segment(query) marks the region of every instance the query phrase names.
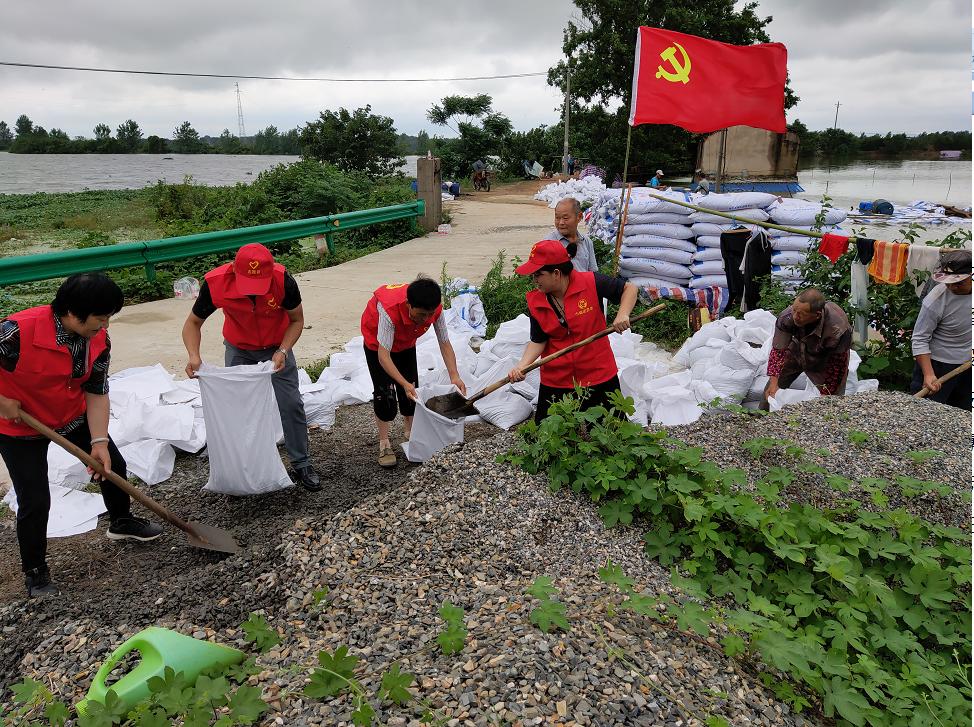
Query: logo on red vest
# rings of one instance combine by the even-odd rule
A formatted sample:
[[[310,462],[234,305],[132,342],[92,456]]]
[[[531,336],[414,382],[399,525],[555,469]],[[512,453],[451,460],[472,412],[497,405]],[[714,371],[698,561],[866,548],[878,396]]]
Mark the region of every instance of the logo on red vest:
[[[276,301],[275,296],[271,296],[266,300],[266,305],[270,308],[275,309],[279,307],[279,305]]]
[[[386,286],[386,289],[391,290],[400,288],[405,287],[409,284],[405,283],[401,283],[403,284],[390,284]]]
[[[580,298],[578,302],[577,310],[576,315],[579,316],[591,313],[595,309],[593,309],[585,298]]]

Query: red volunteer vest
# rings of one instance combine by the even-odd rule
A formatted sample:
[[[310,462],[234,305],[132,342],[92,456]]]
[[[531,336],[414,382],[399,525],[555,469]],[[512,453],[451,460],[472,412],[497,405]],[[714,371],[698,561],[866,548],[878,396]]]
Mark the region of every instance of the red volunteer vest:
[[[408,316],[407,289],[408,283],[387,285],[377,289],[368,303],[361,319],[361,330],[366,348],[377,352],[379,345],[377,337],[379,320],[377,303],[381,303],[383,308],[390,318],[395,327],[395,336],[391,352],[397,352],[414,347],[418,339],[432,326],[442,313],[442,305],[438,306],[428,321],[421,325],[415,324]]]
[[[20,353],[14,373],[0,367],[0,395],[20,401],[23,409],[51,428],[57,429],[68,424],[84,414],[86,410],[85,394],[81,387],[90,377],[93,363],[106,347],[106,333],[104,329],[89,340],[88,359],[84,375],[74,379],[72,357],[67,346],[59,346],[56,341],[56,331],[53,311],[49,305],[29,309],[10,315],[9,319],[18,323],[20,335]],[[0,433],[12,436],[38,435],[31,427],[0,418]]]
[[[573,271],[564,298],[565,317],[568,327],[562,326],[554,310],[549,303],[545,294],[539,290],[530,291],[526,296],[530,313],[549,337],[542,354],[543,358],[604,329],[607,325],[596,289],[594,273]],[[592,386],[606,382],[617,374],[617,367],[608,338],[604,337],[544,365],[541,369],[541,383],[552,388],[571,388],[577,383],[583,386]]]
[[[231,262],[208,272],[205,277],[214,305],[224,310],[223,336],[231,344],[243,350],[258,350],[279,346],[290,321],[287,311],[280,306],[284,296],[285,267],[275,262],[271,286],[266,294],[257,296],[252,303],[249,296],[238,294],[233,284],[234,275]]]

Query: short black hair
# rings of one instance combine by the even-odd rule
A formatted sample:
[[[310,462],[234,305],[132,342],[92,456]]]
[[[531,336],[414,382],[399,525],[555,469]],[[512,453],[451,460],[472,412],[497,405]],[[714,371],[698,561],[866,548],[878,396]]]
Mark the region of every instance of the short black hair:
[[[808,305],[811,312],[821,312],[825,307],[827,300],[821,291],[816,288],[809,288],[800,292],[796,298],[796,300]]]
[[[565,276],[570,275],[574,268],[574,267],[571,261],[568,261],[556,264],[546,265],[540,268],[539,271],[550,272],[559,271]]]
[[[99,273],[83,273],[72,275],[63,282],[57,291],[51,305],[55,315],[63,317],[70,313],[83,322],[90,316],[113,315],[119,312],[124,304],[124,294],[117,284],[105,274]]]
[[[431,311],[436,309],[441,303],[442,299],[442,295],[440,287],[435,281],[429,278],[420,276],[410,284],[407,289],[407,301],[412,307]]]

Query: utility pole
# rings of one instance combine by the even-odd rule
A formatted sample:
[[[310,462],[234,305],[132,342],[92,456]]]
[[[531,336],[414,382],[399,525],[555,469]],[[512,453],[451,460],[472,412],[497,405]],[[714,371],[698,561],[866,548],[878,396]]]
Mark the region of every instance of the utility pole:
[[[570,96],[570,61],[566,66],[566,87],[564,105],[564,136],[562,175],[567,177],[568,171],[569,141],[569,118],[570,114],[569,110]]]
[[[827,178],[825,190],[825,193],[827,196],[830,179],[829,180],[831,169],[831,161],[832,155],[830,152],[829,157],[827,172]],[[839,111],[840,103],[838,100],[836,103],[836,110],[834,123],[833,127],[833,131],[837,131],[837,120]]]
[[[245,136],[245,131],[240,92],[239,83],[235,83],[237,104],[238,126],[238,137],[241,141]]]

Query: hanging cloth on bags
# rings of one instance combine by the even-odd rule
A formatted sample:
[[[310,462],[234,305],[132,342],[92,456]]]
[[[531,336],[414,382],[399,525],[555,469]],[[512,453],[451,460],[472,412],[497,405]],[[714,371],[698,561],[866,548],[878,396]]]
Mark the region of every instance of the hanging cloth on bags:
[[[854,336],[859,344],[865,344],[868,332],[868,323],[865,315],[862,311],[868,309],[868,291],[869,279],[866,266],[858,260],[854,260],[851,265],[851,286],[850,303],[857,309],[853,323]]]
[[[900,283],[905,279],[907,262],[909,251],[909,244],[876,240],[874,248],[874,256],[868,268],[869,274],[878,282],[896,285]]]
[[[204,364],[197,373],[202,399],[210,472],[204,490],[234,495],[249,495],[267,493],[293,486],[278,452],[277,443],[284,433],[272,384],[273,363],[268,361],[259,364],[223,367]]]
[[[874,255],[875,249],[875,240],[867,238],[856,238],[856,256],[859,262],[863,265],[869,265]]]
[[[842,255],[845,254],[849,246],[849,238],[845,236],[837,235],[830,233],[826,233],[821,240],[819,248],[819,252],[835,264]]]
[[[749,228],[739,228],[720,234],[721,250],[729,289],[728,306],[740,300],[742,313],[757,308],[760,295],[760,286],[754,279],[771,274],[771,258],[772,248],[767,234],[759,228],[752,232]]]

